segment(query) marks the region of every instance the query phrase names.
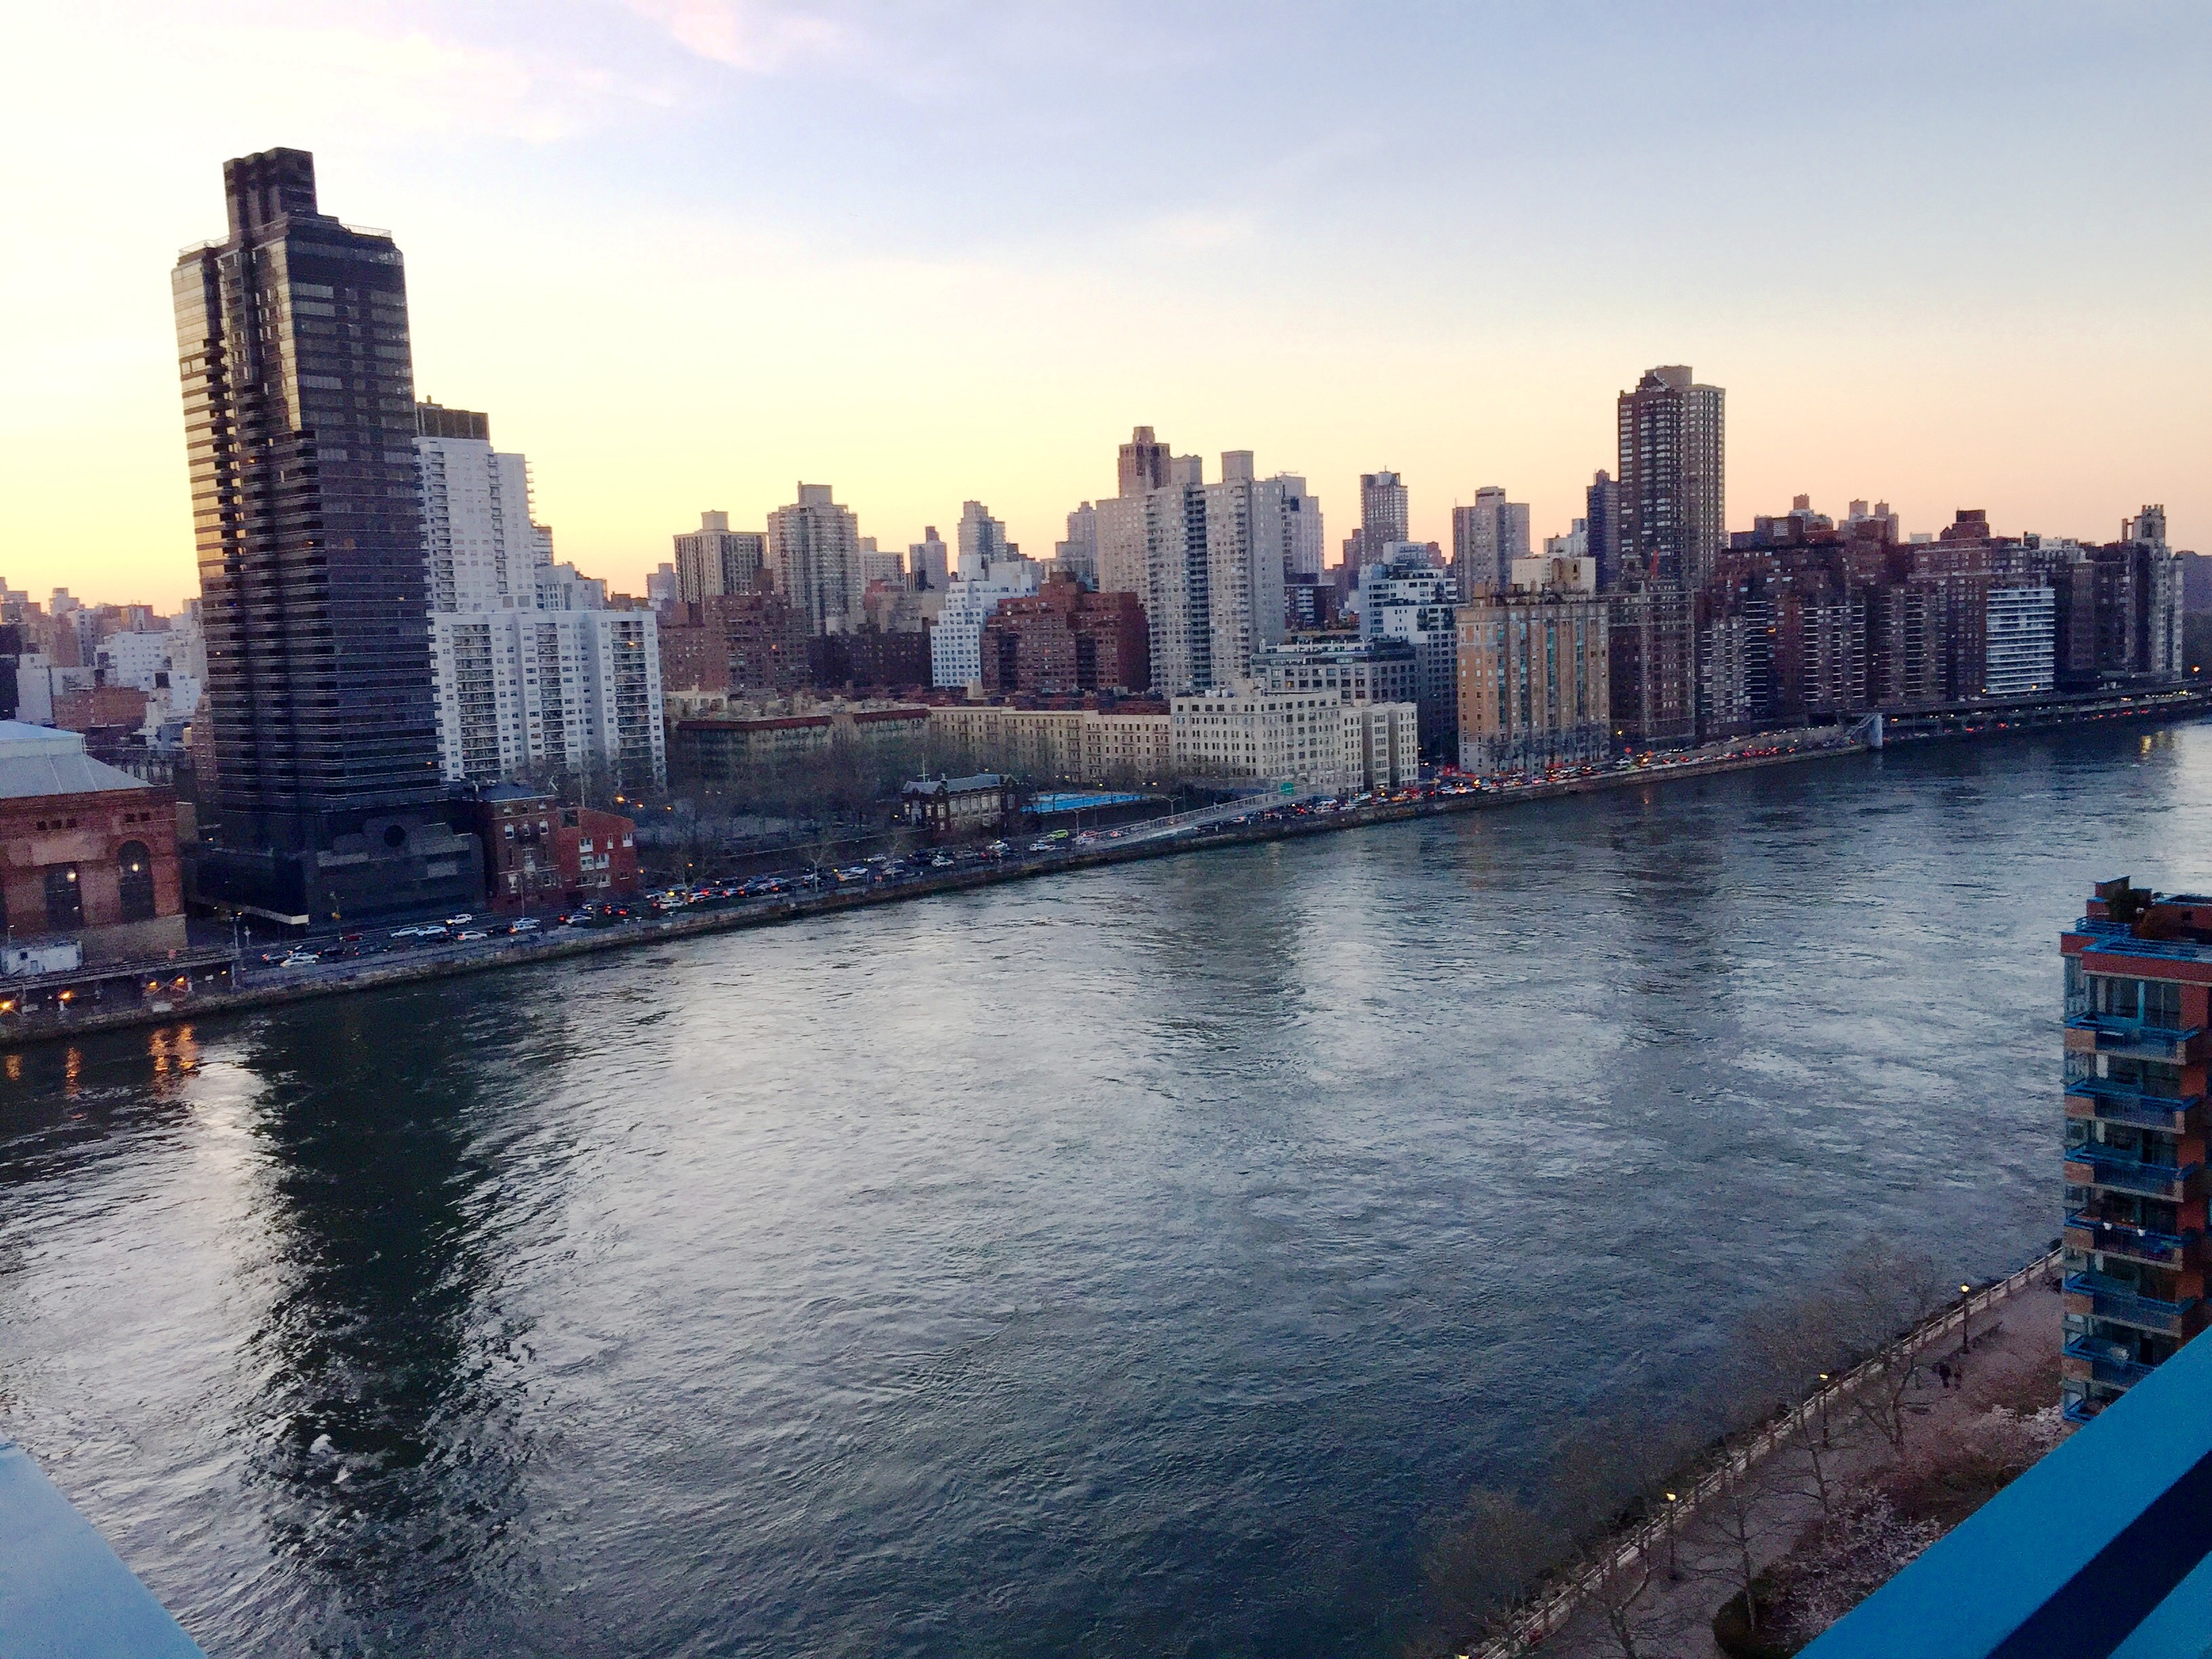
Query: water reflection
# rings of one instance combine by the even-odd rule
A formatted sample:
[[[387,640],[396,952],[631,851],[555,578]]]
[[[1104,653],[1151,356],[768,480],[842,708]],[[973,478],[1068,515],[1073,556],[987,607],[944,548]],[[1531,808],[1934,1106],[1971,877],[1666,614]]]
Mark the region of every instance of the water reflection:
[[[351,1617],[321,1620],[342,1650],[356,1640],[410,1651],[415,1638],[455,1652],[451,1605],[436,1613],[436,1638],[389,1591],[397,1578],[425,1606],[471,1584],[480,1592],[514,1571],[525,1548],[514,1535],[521,1476],[533,1449],[515,1384],[531,1322],[502,1310],[496,1292],[518,1245],[507,1126],[484,1110],[486,1012],[448,1018],[432,990],[406,1010],[362,1001],[320,1004],[260,1027],[241,1061],[263,1084],[255,1125],[267,1166],[270,1299],[243,1358],[260,1382],[238,1424],[273,1554],[301,1563],[325,1597]]]

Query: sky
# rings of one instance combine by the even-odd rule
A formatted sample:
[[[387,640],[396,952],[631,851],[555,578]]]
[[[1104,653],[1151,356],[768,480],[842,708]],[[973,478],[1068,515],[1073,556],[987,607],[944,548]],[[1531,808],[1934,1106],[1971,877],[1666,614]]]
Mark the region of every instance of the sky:
[[[1681,362],[1728,391],[1728,518],[1887,498],[1915,531],[1984,507],[1998,529],[2109,539],[2142,502],[2166,503],[2176,545],[2212,547],[2212,5],[2144,3],[857,3],[736,0],[76,3],[15,9],[0,72],[0,296],[9,392],[0,403],[0,576],[18,588],[170,606],[196,591],[167,271],[179,248],[222,234],[222,161],[276,145],[313,150],[325,211],[395,233],[408,260],[417,395],[489,413],[495,445],[526,453],[558,556],[632,591],[705,508],[754,528],[803,481],[829,483],[887,549],[983,500],[1028,552],[1048,554],[1072,507],[1114,490],[1115,447],[1145,423],[1182,453],[1252,449],[1263,472],[1298,471],[1322,500],[1332,556],[1357,520],[1357,475],[1390,467],[1409,483],[1414,534],[1449,544],[1450,506],[1492,483],[1530,503],[1537,536],[1565,531],[1594,469],[1613,465],[1613,398],[1650,365]]]

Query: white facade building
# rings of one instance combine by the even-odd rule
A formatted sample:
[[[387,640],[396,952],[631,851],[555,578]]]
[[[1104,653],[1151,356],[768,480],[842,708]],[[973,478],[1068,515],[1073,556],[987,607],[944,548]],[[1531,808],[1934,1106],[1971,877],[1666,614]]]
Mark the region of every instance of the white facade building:
[[[926,527],[924,540],[909,545],[908,551],[908,580],[914,591],[943,592],[950,583],[950,559],[947,547],[933,526]]]
[[[1037,562],[1021,557],[1001,557],[987,565],[980,556],[963,552],[931,634],[932,684],[939,687],[964,688],[981,679],[981,641],[985,623],[1003,599],[1036,594],[1042,582],[1042,568]]]
[[[1234,684],[1250,677],[1255,655],[1283,638],[1285,574],[1307,560],[1318,566],[1322,520],[1318,503],[1292,474],[1257,479],[1250,451],[1224,453],[1222,482],[1206,486],[1198,457],[1171,459],[1166,486],[1097,503],[1098,582],[1103,590],[1137,592],[1144,605],[1152,636],[1153,684],[1173,691]]]
[[[1359,572],[1358,619],[1362,639],[1401,639],[1413,647],[1416,659],[1415,702],[1420,706],[1423,739],[1438,752],[1450,752],[1457,727],[1457,689],[1455,573],[1430,565],[1424,544],[1393,544],[1382,561],[1364,565]]]
[[[779,592],[791,606],[808,617],[810,631],[816,635],[848,631],[861,621],[865,591],[856,514],[834,501],[832,486],[798,484],[798,501],[769,515],[766,545]]]
[[[429,608],[434,612],[484,611],[536,606],[535,572],[550,560],[550,533],[533,522],[530,473],[524,456],[495,451],[487,438],[418,435],[416,443],[420,467]]]
[[[2056,595],[2051,586],[2039,585],[1990,587],[1985,611],[1984,695],[1992,697],[2023,696],[2051,690],[2056,685]]]
[[[428,408],[417,438],[440,748],[444,776],[481,782],[605,769],[632,788],[666,781],[656,615],[652,610],[609,611],[605,582],[552,562],[551,532],[532,520],[528,468],[522,457],[493,451],[482,415]]]
[[[1409,703],[1345,702],[1331,691],[1278,693],[1216,690],[1170,698],[1170,742],[1174,768],[1178,775],[1258,783],[1291,782],[1301,787],[1341,793],[1401,787],[1418,777],[1419,711]]]

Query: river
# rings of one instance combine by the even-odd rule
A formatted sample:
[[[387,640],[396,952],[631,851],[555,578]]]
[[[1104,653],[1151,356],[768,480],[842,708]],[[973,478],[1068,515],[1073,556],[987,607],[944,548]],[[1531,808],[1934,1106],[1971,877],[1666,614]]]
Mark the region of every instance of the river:
[[[216,1659],[299,1655],[1389,1655],[1420,1613],[1419,1541],[1471,1480],[1510,1478],[1579,1407],[1697,1388],[1735,1317],[1876,1229],[1978,1276],[2016,1266],[2057,1231],[2059,932],[2095,879],[2124,873],[2170,889],[2212,882],[2212,725],[2148,733],[2108,728],[1893,751],[1112,867],[766,928],[8,1055],[0,1083],[0,1432],[18,1438]]]

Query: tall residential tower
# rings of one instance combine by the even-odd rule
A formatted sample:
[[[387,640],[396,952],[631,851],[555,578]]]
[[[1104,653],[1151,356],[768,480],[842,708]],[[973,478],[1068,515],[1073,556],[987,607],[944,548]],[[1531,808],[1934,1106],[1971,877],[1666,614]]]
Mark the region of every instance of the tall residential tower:
[[[319,210],[311,155],[277,149],[225,163],[228,235],[182,253],[172,276],[205,637],[216,776],[204,786],[220,822],[217,843],[198,859],[201,896],[299,923],[474,901],[481,886],[481,854],[446,823],[434,720],[407,305],[402,256],[389,234],[351,229]]]

